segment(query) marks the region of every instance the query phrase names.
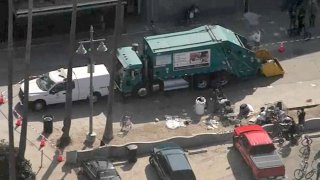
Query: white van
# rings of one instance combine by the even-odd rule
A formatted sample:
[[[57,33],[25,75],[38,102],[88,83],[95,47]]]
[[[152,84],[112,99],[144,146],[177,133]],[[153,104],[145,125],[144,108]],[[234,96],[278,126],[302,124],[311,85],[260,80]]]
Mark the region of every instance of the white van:
[[[61,103],[65,103],[66,99],[66,87],[67,69],[61,69],[49,72],[40,76],[40,77],[29,81],[29,102],[34,110],[38,111],[43,109],[47,105]],[[79,67],[73,68],[72,84],[73,88],[72,93],[72,100],[74,101],[86,99],[89,99],[90,93],[90,73],[88,73],[88,67],[87,66],[83,67]],[[110,80],[110,76],[108,71],[104,64],[99,65],[95,65],[93,76],[93,102],[97,101],[99,97],[105,96],[109,94],[108,88]],[[23,102],[24,92],[24,83],[22,83],[20,88],[19,97],[21,102]]]

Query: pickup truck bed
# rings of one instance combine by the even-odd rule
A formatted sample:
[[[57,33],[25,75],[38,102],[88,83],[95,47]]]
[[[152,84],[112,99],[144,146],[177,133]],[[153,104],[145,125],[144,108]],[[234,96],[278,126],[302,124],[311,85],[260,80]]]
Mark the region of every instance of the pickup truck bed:
[[[253,155],[251,157],[252,160],[257,167],[257,168],[262,169],[276,167],[282,166],[283,164],[279,156],[276,151],[273,151],[273,152],[265,154]]]

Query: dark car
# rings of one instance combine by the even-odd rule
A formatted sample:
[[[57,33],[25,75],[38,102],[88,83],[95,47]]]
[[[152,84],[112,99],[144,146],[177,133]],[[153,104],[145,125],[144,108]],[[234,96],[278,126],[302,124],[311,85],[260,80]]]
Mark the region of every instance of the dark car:
[[[109,161],[102,160],[96,161],[97,160],[93,160],[89,161],[83,161],[81,164],[83,173],[88,176],[91,180],[121,180],[121,179],[118,173],[111,162]]]
[[[171,142],[169,143],[165,143],[155,147],[153,149],[150,156],[149,161],[152,167],[154,167],[158,174],[161,179],[166,180],[196,180],[196,178],[188,160],[182,148],[176,144]]]

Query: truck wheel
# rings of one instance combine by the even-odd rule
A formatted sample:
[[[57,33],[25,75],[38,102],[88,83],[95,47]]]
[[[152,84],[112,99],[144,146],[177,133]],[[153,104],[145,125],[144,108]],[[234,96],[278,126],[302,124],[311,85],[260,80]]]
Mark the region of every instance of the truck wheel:
[[[98,101],[101,96],[100,93],[96,92],[93,93],[93,98],[92,96],[93,103],[99,102]]]
[[[138,86],[138,88],[137,88],[135,93],[138,97],[143,98],[147,96],[148,94],[148,90],[145,85],[140,85],[142,86]]]
[[[203,77],[200,76],[196,77],[195,86],[197,89],[204,89],[208,88],[209,84],[209,79],[207,77]]]
[[[36,100],[34,103],[33,101],[32,108],[34,111],[38,111],[43,110],[46,106],[46,105],[45,101],[41,100]]]

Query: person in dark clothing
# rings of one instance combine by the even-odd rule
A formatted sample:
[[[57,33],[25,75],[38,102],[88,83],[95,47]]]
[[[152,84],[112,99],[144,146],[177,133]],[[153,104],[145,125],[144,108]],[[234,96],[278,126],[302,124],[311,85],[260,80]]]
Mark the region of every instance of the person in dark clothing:
[[[292,117],[291,124],[288,131],[290,140],[294,140],[294,136],[296,132],[296,123],[293,119]]]
[[[315,18],[316,18],[315,14],[311,14],[309,20],[309,26],[311,27],[315,27]]]
[[[299,33],[301,33],[303,29],[303,32],[305,32],[305,22],[304,24],[305,17],[305,13],[306,13],[304,8],[302,8],[299,10],[298,17],[298,25]]]
[[[289,9],[290,22],[290,26],[288,27],[292,28],[296,28],[296,20],[297,18],[296,9],[292,7],[293,8]]]
[[[302,109],[298,110],[297,115],[298,115],[298,119],[299,121],[298,120],[299,125],[304,125],[305,121],[305,117],[306,113],[305,114],[304,108],[300,108]]]
[[[304,108],[301,108],[301,109],[297,111],[298,121],[300,131],[303,131],[304,130],[305,118],[306,112],[305,114]]]

